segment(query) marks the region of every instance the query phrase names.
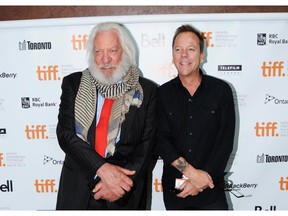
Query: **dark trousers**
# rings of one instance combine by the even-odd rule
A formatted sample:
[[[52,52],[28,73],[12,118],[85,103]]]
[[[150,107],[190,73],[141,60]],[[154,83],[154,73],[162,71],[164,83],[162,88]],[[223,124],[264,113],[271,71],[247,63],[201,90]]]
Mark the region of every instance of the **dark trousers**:
[[[217,200],[211,203],[206,205],[192,206],[180,206],[182,207],[174,206],[169,206],[171,207],[166,206],[166,210],[228,210],[228,206],[227,201],[225,197],[222,197]]]

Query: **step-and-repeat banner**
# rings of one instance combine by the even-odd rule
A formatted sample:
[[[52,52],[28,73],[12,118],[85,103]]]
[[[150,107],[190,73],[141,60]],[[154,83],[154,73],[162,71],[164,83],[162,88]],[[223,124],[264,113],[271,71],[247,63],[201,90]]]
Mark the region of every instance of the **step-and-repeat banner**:
[[[176,76],[177,72],[171,61],[172,57],[171,46],[173,34],[177,27],[187,23],[195,26],[202,31],[206,39],[207,57],[203,69],[208,74],[225,80],[230,83],[233,89],[237,119],[237,126],[233,152],[227,167],[227,185],[231,192],[227,192],[230,208],[236,210],[287,210],[288,186],[288,43],[288,13],[264,14],[217,14],[121,16],[16,21],[0,22],[0,189],[0,209],[23,210],[54,210],[55,206],[61,168],[63,163],[64,155],[58,144],[55,132],[61,91],[60,85],[63,77],[73,72],[87,68],[86,44],[90,30],[97,23],[107,21],[116,21],[125,24],[134,36],[139,48],[139,64],[144,76],[153,80],[160,85]],[[152,197],[152,210],[164,210],[161,182],[162,168],[163,162],[159,159],[153,172]]]

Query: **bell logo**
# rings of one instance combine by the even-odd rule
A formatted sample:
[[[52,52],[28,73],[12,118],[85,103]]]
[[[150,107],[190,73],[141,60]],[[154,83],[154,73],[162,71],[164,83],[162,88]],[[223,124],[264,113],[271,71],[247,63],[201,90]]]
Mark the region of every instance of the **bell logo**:
[[[287,75],[284,73],[282,73],[282,71],[284,67],[284,61],[273,61],[275,62],[270,61],[268,62],[264,61],[262,64],[262,76],[265,77],[284,77]]]
[[[38,80],[41,81],[45,81],[49,80],[47,81],[56,80],[61,80],[61,77],[57,77],[58,71],[58,66],[56,65],[51,65],[47,66],[42,66],[42,70],[40,66],[38,66],[36,72],[38,75]]]
[[[0,153],[0,167],[5,167],[6,165],[4,162],[4,160],[3,153]]]
[[[214,47],[214,44],[211,44],[212,34],[212,32],[202,32],[202,36],[206,41],[206,47]]]
[[[159,34],[153,37],[150,36],[146,34],[141,34],[141,45],[144,47],[164,47],[165,45],[165,35],[162,33],[157,33]]]
[[[254,127],[256,132],[256,136],[259,137],[271,137],[269,136],[276,137],[274,136],[278,137],[279,135],[280,134],[276,133],[277,126],[277,122],[270,122],[264,123],[266,122],[261,122],[261,124],[258,122],[256,122],[256,126]]]
[[[288,189],[288,178],[287,176],[284,180],[284,177],[281,177],[279,182],[280,190],[284,190],[287,191]]]
[[[276,206],[269,206],[269,208],[267,208],[260,206],[255,206],[255,211],[264,211],[262,210],[267,211],[276,211]]]
[[[26,125],[26,129],[25,130],[26,134],[26,138],[29,139],[47,139],[50,137],[46,136],[46,125],[35,125],[37,126],[33,125],[29,126],[30,125]]]
[[[0,192],[13,192],[13,187],[12,180],[7,180],[5,185],[5,183],[0,185]]]
[[[36,179],[34,185],[37,193],[54,193],[58,192],[55,185],[55,179],[47,179],[43,180],[43,179],[40,180]]]
[[[71,41],[72,45],[72,49],[77,51],[80,50],[85,50],[86,48],[87,41],[88,39],[88,35],[84,34],[86,35],[78,35],[76,39],[76,35],[72,35],[72,39]]]

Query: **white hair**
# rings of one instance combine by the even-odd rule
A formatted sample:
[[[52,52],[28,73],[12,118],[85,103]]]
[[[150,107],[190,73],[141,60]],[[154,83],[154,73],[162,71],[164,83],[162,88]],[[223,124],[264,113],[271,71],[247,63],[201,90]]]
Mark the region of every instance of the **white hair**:
[[[91,31],[86,47],[87,47],[88,63],[90,72],[94,76],[96,70],[98,80],[104,82],[105,84],[109,84],[114,83],[118,81],[124,76],[131,65],[137,65],[137,61],[136,59],[137,53],[136,44],[132,36],[128,30],[121,24],[112,22],[106,22],[104,23],[100,23],[94,27]],[[96,34],[105,31],[117,31],[119,38],[123,51],[120,64],[113,78],[112,76],[110,81],[106,79],[101,73],[98,73],[98,68],[94,61],[94,39]]]

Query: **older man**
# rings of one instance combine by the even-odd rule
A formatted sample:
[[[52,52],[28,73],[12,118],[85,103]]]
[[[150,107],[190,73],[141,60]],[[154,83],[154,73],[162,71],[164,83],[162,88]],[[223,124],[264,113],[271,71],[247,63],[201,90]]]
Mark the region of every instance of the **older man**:
[[[157,85],[151,81],[139,76],[140,71],[136,64],[136,47],[132,37],[123,25],[116,23],[100,23],[92,29],[87,46],[89,58],[89,68],[81,72],[73,73],[63,78],[61,100],[58,118],[57,135],[60,146],[65,153],[65,159],[61,174],[56,209],[96,209],[100,210],[109,209],[142,209],[141,201],[146,194],[147,175],[153,170],[147,168],[151,160],[157,125],[156,115],[157,91]]]

